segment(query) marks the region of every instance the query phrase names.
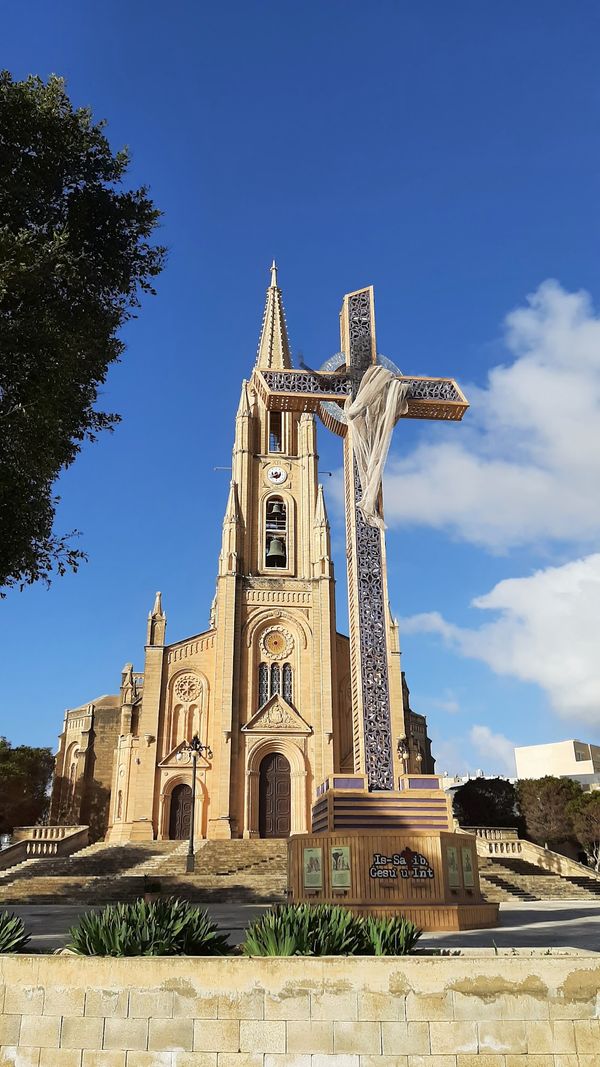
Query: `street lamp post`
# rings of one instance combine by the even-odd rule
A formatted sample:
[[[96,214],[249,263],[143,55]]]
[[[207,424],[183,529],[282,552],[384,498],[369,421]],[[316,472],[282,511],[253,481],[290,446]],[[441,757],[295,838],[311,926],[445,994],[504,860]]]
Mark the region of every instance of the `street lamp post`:
[[[202,744],[198,735],[196,733],[192,738],[190,742],[182,746],[181,752],[186,751],[191,758],[192,762],[192,789],[189,842],[188,851],[186,859],[186,873],[193,873],[195,869],[194,837],[195,819],[196,782],[197,770],[197,759],[199,755],[206,754],[208,759],[212,759],[213,755],[210,746]]]
[[[397,741],[397,748],[398,754],[403,764],[403,773],[406,774],[408,770],[408,766],[410,753],[407,740],[404,738]]]

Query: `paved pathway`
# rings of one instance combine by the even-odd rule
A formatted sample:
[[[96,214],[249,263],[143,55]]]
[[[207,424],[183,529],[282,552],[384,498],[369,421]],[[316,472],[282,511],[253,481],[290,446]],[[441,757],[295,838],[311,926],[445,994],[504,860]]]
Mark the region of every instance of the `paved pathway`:
[[[500,904],[501,925],[495,929],[433,934],[424,934],[420,942],[420,947],[437,949],[500,948],[569,948],[600,952],[600,902],[562,901]],[[66,943],[69,928],[87,908],[77,905],[21,905],[6,909],[21,915],[33,936],[29,947],[35,951],[52,952]],[[231,931],[231,941],[236,944],[241,942],[246,925],[265,910],[262,905],[235,904],[209,905],[208,910],[217,922]]]

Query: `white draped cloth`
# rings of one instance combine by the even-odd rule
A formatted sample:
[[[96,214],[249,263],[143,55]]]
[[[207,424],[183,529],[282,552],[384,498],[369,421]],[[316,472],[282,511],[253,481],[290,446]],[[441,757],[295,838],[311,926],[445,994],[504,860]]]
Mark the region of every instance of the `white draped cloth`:
[[[377,507],[383,472],[395,423],[408,409],[407,395],[408,385],[381,365],[372,365],[364,374],[355,399],[346,401],[345,410],[362,488],[362,496],[358,506],[368,524],[383,529],[384,523]]]

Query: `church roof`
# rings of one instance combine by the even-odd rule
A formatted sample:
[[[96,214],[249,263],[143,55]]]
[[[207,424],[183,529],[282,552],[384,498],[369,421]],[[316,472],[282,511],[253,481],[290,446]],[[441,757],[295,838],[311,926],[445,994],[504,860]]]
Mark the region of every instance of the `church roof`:
[[[87,710],[90,705],[94,705],[95,708],[110,707],[120,706],[120,695],[102,695],[74,708],[68,709],[68,713],[71,714],[79,713]]]
[[[271,267],[271,282],[267,291],[266,302],[261,334],[258,348],[256,366],[263,369],[273,369],[277,370],[291,368],[291,361],[285,316],[280,288],[277,283],[277,267],[274,260]]]

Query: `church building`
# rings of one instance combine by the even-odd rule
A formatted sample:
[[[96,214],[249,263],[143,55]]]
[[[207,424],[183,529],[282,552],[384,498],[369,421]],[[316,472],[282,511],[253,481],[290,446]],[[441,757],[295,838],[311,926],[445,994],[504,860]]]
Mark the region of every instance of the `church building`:
[[[261,370],[284,371],[292,366],[282,298],[273,264],[255,367],[248,381],[243,381],[235,423],[231,481],[223,524],[216,588],[207,630],[171,644],[166,642],[166,617],[159,592],[148,617],[143,673],[124,666],[119,695],[101,697],[66,713],[57,756],[51,808],[51,822],[90,825],[93,835],[112,843],[188,837],[190,830],[192,765],[186,745],[197,734],[205,749],[197,760],[195,836],[199,838],[283,837],[308,832],[316,788],[331,772],[358,771],[360,758],[352,705],[348,638],[336,630],[335,586],[324,492],[318,480],[316,421],[313,413],[268,410],[259,390]],[[408,689],[401,670],[398,629],[388,610],[386,620],[395,771],[430,774],[434,769],[425,718],[410,710]]]

